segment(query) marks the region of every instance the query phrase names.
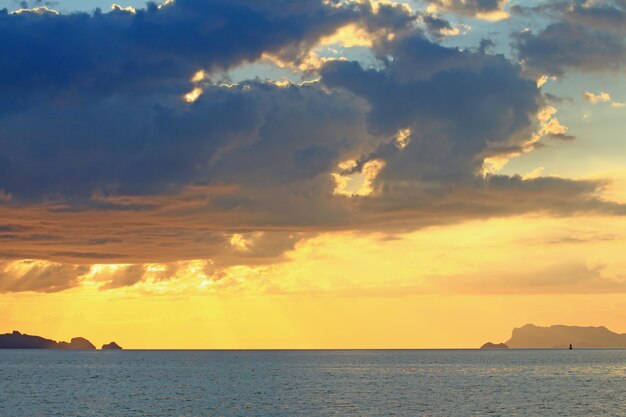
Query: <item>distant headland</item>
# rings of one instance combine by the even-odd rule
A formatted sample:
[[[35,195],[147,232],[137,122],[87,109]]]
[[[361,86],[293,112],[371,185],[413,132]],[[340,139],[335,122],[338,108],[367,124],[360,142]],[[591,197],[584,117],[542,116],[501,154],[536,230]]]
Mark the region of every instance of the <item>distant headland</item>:
[[[23,334],[18,331],[12,331],[14,332],[0,335],[0,349],[45,349],[68,350],[96,350],[96,347],[87,339],[80,337],[72,338],[70,342],[59,342],[38,336]],[[102,346],[102,349],[123,349],[114,342]]]
[[[113,342],[109,342],[111,343],[105,344],[100,348],[103,350],[122,350],[122,346],[121,348],[117,343]]]
[[[488,342],[481,346],[481,349],[508,349],[509,347],[505,344],[503,343],[495,344],[491,342]]]
[[[597,327],[587,327],[556,325],[545,327],[536,326],[532,324],[513,329],[511,338],[507,341],[497,345],[490,342],[482,346],[481,349],[511,348],[567,348],[571,345],[575,348],[626,348],[626,334],[621,334],[613,332],[603,326]]]

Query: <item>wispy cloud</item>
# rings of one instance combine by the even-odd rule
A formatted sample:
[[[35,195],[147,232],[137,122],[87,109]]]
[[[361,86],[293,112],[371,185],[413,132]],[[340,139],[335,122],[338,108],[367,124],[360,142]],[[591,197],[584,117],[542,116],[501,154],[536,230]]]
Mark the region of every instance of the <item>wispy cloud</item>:
[[[625,106],[625,103],[619,101],[615,101],[611,98],[610,94],[605,92],[601,92],[597,94],[590,92],[584,92],[583,95],[586,101],[592,104],[606,103],[616,108],[620,108]]]

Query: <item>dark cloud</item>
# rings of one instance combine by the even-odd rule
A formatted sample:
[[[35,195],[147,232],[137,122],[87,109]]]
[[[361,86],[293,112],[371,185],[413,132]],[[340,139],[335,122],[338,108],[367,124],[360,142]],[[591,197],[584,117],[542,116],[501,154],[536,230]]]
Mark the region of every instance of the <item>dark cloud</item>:
[[[582,213],[593,214],[625,215],[626,211],[623,205],[607,202],[601,199],[597,194],[604,184],[596,181],[577,181],[547,177],[525,180],[517,176],[491,176],[480,182],[470,183],[450,182],[446,183],[392,182],[384,184],[382,188],[384,194],[378,198],[365,200],[362,203],[368,214],[360,229],[408,231],[437,224],[459,223],[471,218],[476,219],[520,215],[526,213],[541,213],[552,216],[569,216]],[[393,213],[402,213],[401,218]]]
[[[15,263],[6,262],[0,264],[0,292],[20,292],[25,291],[48,292],[48,293],[62,291],[77,285],[80,277],[89,271],[89,267],[85,266],[68,264],[54,263],[43,263],[39,261],[22,261]]]
[[[196,183],[221,181],[254,187],[285,185],[314,178],[334,168],[346,154],[366,147],[374,141],[363,125],[363,109],[341,93],[328,94],[316,87],[299,87],[281,88],[268,84],[251,82],[237,87],[206,87],[205,95],[190,107],[178,105],[167,106],[144,99],[126,98],[122,101],[92,100],[57,109],[42,105],[14,117],[6,117],[0,129],[1,158],[5,162],[0,164],[0,187],[17,198],[34,199],[59,195],[73,198],[72,205],[54,209],[71,211],[89,208],[103,210],[139,211],[151,209],[146,203],[114,204],[106,200],[84,201],[95,192],[126,194],[149,194],[178,192],[184,186]]]
[[[583,25],[567,22],[553,23],[537,34],[526,32],[516,35],[516,46],[526,65],[538,75],[543,74],[562,76],[569,69],[588,71],[618,71],[626,61],[626,45],[624,41],[624,35],[591,29]]]
[[[559,105],[565,102],[568,103],[573,103],[574,100],[570,97],[563,97],[548,93],[544,93],[544,96],[547,102],[552,103],[556,105]]]
[[[96,278],[98,278],[105,283],[102,287],[104,290],[130,286],[135,284],[142,280],[146,272],[144,265],[129,265],[121,268],[121,269],[109,274],[99,274],[105,277],[101,277],[96,274]]]
[[[558,134],[550,134],[548,137],[552,139],[563,141],[571,141],[575,139],[576,139],[576,137],[572,135],[564,134],[560,133]]]
[[[506,159],[539,146],[529,140],[540,127],[535,116],[546,103],[534,80],[526,79],[520,67],[501,56],[484,53],[487,47],[464,51],[430,42],[418,29],[407,29],[413,17],[399,7],[382,5],[375,11],[366,3],[341,5],[317,1],[284,2],[278,8],[275,1],[182,0],[160,9],[153,5],[134,14],[118,10],[110,13],[54,15],[0,13],[0,88],[0,198],[0,218],[12,220],[0,226],[1,255],[8,269],[14,259],[37,259],[52,262],[1,275],[0,291],[54,291],[77,285],[86,265],[97,263],[124,263],[125,267],[100,279],[106,289],[132,285],[144,279],[167,279],[176,275],[178,260],[208,259],[211,275],[232,264],[259,265],[282,261],[299,241],[325,231],[345,230],[397,232],[470,219],[538,212],[564,216],[588,211],[624,215],[624,207],[600,199],[603,182],[482,175],[485,158]],[[322,65],[319,82],[285,85],[254,80],[223,86],[204,80],[193,84],[188,80],[197,69],[220,70],[258,59],[267,52],[297,64],[319,38],[351,22],[371,29],[388,28],[396,35],[377,38],[371,51],[377,60],[373,67],[339,59]],[[374,192],[370,195],[338,196],[336,177],[365,177]],[[180,97],[193,86],[202,89],[202,95],[191,104]],[[151,262],[170,265],[160,274],[147,271]],[[366,172],[374,161],[380,163],[378,176]],[[476,2],[474,6],[490,9],[501,4]],[[402,147],[398,142],[399,132],[404,132]]]
[[[554,7],[564,10],[564,15],[566,19],[572,22],[583,24],[588,27],[600,30],[626,34],[626,2],[622,0],[612,0],[590,1],[573,0],[568,3],[560,5],[557,3]]]
[[[502,13],[507,0],[427,0],[427,2],[443,10],[473,17],[486,17],[495,13]]]
[[[449,21],[441,17],[434,15],[430,14],[426,14],[421,18],[426,26],[427,31],[434,39],[440,39],[444,38],[447,34],[455,30]]]
[[[390,136],[400,129],[411,128],[411,142],[403,150],[391,143],[384,143],[370,158],[381,158],[387,162],[381,177],[382,181],[474,181],[482,167],[485,156],[497,156],[499,147],[508,154],[514,146],[522,146],[532,134],[533,120],[544,102],[534,82],[522,78],[519,67],[507,61],[504,57],[476,52],[466,52],[433,44],[419,35],[406,37],[380,47],[380,53],[385,55],[385,66],[383,70],[365,69],[355,62],[334,62],[327,65],[322,72],[322,81],[332,87],[346,89],[366,99],[371,107],[367,118],[372,131]]]
[[[109,253],[97,252],[72,252],[60,251],[58,252],[52,252],[50,257],[59,257],[82,258],[91,260],[95,262],[102,261],[114,260],[118,260],[128,257],[124,254]]]
[[[29,105],[33,97],[46,97],[54,105],[79,101],[90,95],[105,96],[121,92],[143,93],[150,92],[182,94],[190,85],[189,79],[196,70],[224,70],[245,62],[255,62],[266,52],[297,60],[322,37],[349,23],[361,24],[374,30],[381,26],[401,27],[409,24],[413,18],[400,7],[385,6],[375,14],[370,4],[342,4],[317,0],[286,1],[281,3],[249,0],[178,0],[160,9],[154,2],[134,13],[117,9],[107,13],[75,13],[64,15],[37,12],[12,14],[5,9],[0,12],[0,87],[3,91],[0,112],[19,109]]]
[[[485,53],[492,49],[496,47],[496,46],[495,42],[489,39],[482,38],[479,44],[479,48],[478,48],[481,53]]]
[[[179,0],[161,9],[153,4],[135,14],[117,10],[108,13],[57,15],[25,13],[18,15],[0,11],[0,38],[5,47],[0,49],[0,114],[6,110],[0,129],[0,144],[11,143],[0,155],[0,195],[37,199],[43,196],[60,195],[74,197],[71,209],[80,209],[77,197],[89,197],[93,192],[142,194],[174,192],[184,185],[208,179],[210,167],[225,153],[259,140],[259,128],[280,130],[264,119],[282,111],[280,97],[321,96],[311,106],[324,106],[355,113],[346,106],[324,98],[320,92],[298,91],[276,94],[277,88],[251,84],[252,91],[208,87],[206,93],[211,99],[198,101],[191,110],[182,108],[180,96],[191,88],[190,77],[197,69],[220,70],[258,59],[267,52],[297,61],[322,37],[349,23],[361,24],[372,30],[405,27],[414,19],[403,7],[382,4],[375,12],[368,3],[348,4],[310,0],[286,2],[278,8],[275,2]],[[337,158],[337,150],[314,141],[299,143],[295,154],[289,155],[298,171],[313,176]],[[316,113],[310,123],[331,122]],[[120,210],[148,209],[141,205],[119,207]],[[276,172],[276,176],[297,174],[293,172]],[[114,208],[99,201],[102,210]]]
[[[548,10],[555,20],[538,33],[527,31],[514,35],[515,45],[521,58],[534,76],[543,74],[561,76],[569,70],[592,71],[619,71],[626,63],[626,3],[620,0],[591,2],[576,0],[575,1],[550,3],[540,6],[542,11]]]

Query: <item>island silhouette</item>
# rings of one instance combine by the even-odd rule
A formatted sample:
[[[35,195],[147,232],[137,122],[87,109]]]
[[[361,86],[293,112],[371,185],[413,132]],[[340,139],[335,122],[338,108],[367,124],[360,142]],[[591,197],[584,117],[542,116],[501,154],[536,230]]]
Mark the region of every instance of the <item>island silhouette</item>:
[[[595,327],[589,327],[558,325],[554,325],[547,327],[543,327],[532,324],[528,324],[519,328],[514,328],[510,339],[501,344],[487,343],[480,348],[483,349],[510,348],[561,348],[565,349],[572,348],[626,348],[626,334],[621,334],[613,332],[603,326]]]
[[[82,337],[78,337],[72,338],[70,342],[56,341],[38,336],[23,334],[18,331],[12,331],[14,332],[0,335],[0,349],[45,349],[68,350],[95,350],[96,348],[90,341]],[[102,349],[122,349],[114,341],[106,345],[103,345]]]
[[[503,343],[495,344],[491,342],[488,342],[481,346],[481,349],[508,349],[509,347],[505,344]]]
[[[116,343],[112,341],[111,343],[105,344],[101,347],[101,350],[119,350],[123,349]]]

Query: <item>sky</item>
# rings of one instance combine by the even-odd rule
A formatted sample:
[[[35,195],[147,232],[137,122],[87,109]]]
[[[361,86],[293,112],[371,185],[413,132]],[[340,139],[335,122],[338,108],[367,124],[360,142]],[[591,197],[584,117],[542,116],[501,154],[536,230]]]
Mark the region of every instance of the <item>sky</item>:
[[[156,3],[132,1],[117,5],[103,0],[0,1],[0,333],[15,330],[61,340],[82,335],[98,345],[113,340],[127,348],[463,348],[507,340],[513,328],[529,323],[603,326],[626,333],[626,146],[622,140],[626,124],[626,0],[503,1],[499,0],[179,0]]]

